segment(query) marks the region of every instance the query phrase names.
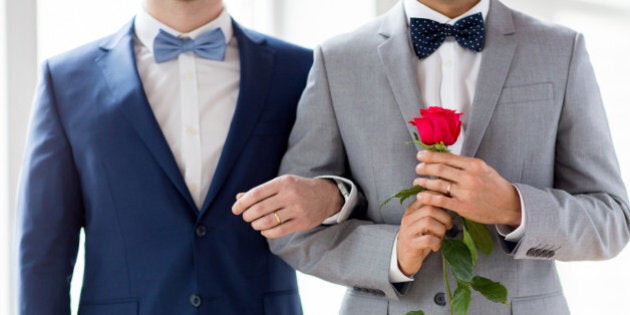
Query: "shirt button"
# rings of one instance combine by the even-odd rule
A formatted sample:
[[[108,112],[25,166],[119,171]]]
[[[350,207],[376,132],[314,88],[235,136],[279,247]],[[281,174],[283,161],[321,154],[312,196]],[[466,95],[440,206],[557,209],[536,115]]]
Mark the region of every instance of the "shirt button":
[[[183,79],[186,80],[192,80],[193,78],[193,74],[190,72],[185,73],[183,75]]]
[[[207,233],[207,227],[203,225],[200,225],[196,227],[195,232],[198,237],[204,237]]]
[[[197,129],[192,127],[187,127],[186,130],[186,134],[190,136],[196,136],[197,134]]]
[[[191,295],[189,300],[192,306],[196,308],[200,306],[201,304],[201,299],[198,295],[194,294],[192,295]]]
[[[450,68],[452,65],[452,61],[448,60],[446,60],[443,64],[446,68]]]
[[[445,293],[441,292],[439,292],[434,296],[434,300],[435,304],[439,305],[440,306],[445,306],[446,304],[446,300]]]
[[[198,190],[198,189],[197,185],[193,184],[189,187],[191,193],[196,195]]]

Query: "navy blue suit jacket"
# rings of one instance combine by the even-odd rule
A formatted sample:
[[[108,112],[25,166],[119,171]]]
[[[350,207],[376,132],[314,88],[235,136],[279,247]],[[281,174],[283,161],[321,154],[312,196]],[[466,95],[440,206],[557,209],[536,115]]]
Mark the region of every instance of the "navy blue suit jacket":
[[[79,243],[79,229],[85,228],[85,269],[79,312],[84,315],[173,314],[302,314],[294,270],[269,251],[266,240],[230,210],[236,195],[276,176],[280,160],[287,146],[287,138],[294,121],[296,107],[312,62],[310,51],[246,29],[234,23],[241,61],[240,93],[228,137],[206,199],[200,212],[196,209],[172,154],[148,103],[137,72],[133,50],[133,21],[118,33],[51,59],[44,64],[36,95],[18,195],[19,314],[70,314],[69,288]]]

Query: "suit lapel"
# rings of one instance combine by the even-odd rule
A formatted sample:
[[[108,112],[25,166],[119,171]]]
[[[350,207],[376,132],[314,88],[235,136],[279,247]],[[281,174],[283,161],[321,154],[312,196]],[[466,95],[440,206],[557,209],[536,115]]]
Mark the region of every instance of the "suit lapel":
[[[203,216],[215,198],[231,172],[250,136],[255,127],[259,116],[264,109],[272,78],[274,65],[274,52],[265,43],[265,39],[260,35],[242,28],[237,23],[233,22],[235,36],[238,42],[239,54],[241,65],[241,77],[239,89],[239,95],[235,112],[225,144],[215,173],[201,211]]]
[[[133,48],[133,39],[134,33],[133,22],[131,22],[109,41],[100,47],[105,52],[101,57],[96,59],[96,63],[100,66],[110,89],[112,100],[111,105],[118,108],[141,139],[156,161],[177,189],[194,210],[195,206],[175,161],[174,157],[155,118],[145,95],[137,70]]]
[[[517,44],[515,39],[512,35],[515,31],[511,11],[498,1],[491,1],[486,24],[486,45],[483,51],[483,55],[472,107],[467,125],[466,136],[462,150],[462,155],[469,156],[475,156],[492,116],[506,79]]]
[[[385,73],[396,102],[401,112],[401,117],[405,126],[412,116],[418,116],[419,109],[424,106],[421,101],[417,79],[417,58],[414,53],[408,35],[408,28],[402,2],[400,2],[384,16],[384,20],[378,33],[385,37],[385,41],[377,47],[378,52]],[[413,137],[414,128],[409,126],[410,137]]]

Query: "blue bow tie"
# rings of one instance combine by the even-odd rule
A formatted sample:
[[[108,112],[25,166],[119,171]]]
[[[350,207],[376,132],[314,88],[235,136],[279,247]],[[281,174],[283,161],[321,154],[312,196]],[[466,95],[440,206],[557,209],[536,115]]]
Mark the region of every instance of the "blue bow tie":
[[[432,20],[420,18],[410,18],[410,29],[412,42],[417,56],[422,59],[430,55],[439,48],[447,36],[453,36],[461,46],[479,53],[483,49],[485,40],[484,36],[485,30],[482,13],[478,13],[459,20],[453,25],[443,24]]]
[[[193,51],[197,56],[207,59],[219,61],[224,60],[226,43],[224,33],[218,28],[200,35],[194,39],[184,39],[176,37],[160,29],[154,41],[153,48],[154,57],[157,63],[164,62],[175,58],[181,53],[189,51]]]

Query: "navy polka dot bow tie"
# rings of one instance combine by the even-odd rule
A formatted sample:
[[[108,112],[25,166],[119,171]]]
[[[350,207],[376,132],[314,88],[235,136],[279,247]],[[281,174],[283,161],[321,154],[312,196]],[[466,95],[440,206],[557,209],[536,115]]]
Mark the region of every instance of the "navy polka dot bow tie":
[[[432,20],[420,18],[411,18],[410,23],[410,29],[412,42],[417,56],[422,59],[430,55],[439,48],[447,36],[453,36],[461,46],[479,53],[484,48],[484,31],[485,29],[482,14],[478,13],[459,20],[453,25],[443,24]]]

